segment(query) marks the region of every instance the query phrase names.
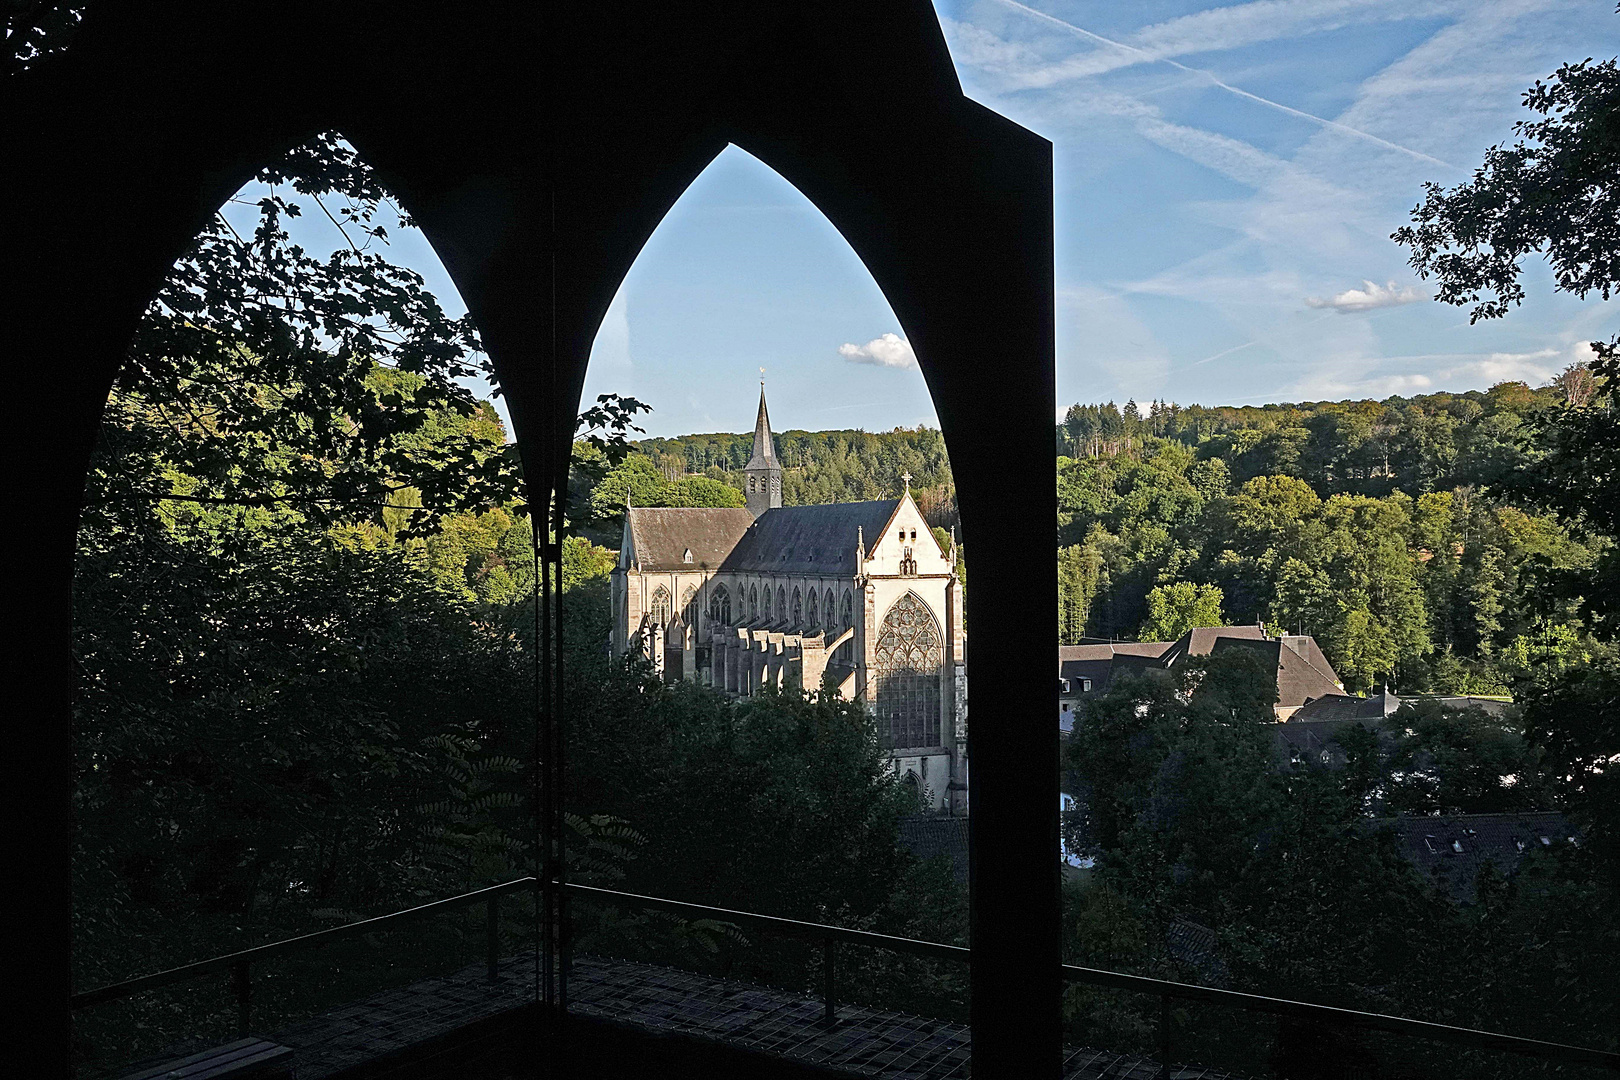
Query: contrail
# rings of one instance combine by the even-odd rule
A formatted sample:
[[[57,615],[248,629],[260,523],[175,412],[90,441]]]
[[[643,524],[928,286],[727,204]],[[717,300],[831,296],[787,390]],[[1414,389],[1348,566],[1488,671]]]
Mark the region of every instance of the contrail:
[[[1456,167],[1445,161],[1338,122],[1317,116],[1260,96],[1226,83],[1207,70],[1194,68],[1165,57],[1156,56],[1144,50],[1105,37],[1013,0],[997,0],[1005,5],[1063,28],[1091,40],[1138,55],[1145,61],[1163,63],[1181,71],[1203,77],[1216,86],[1234,94],[1292,115],[1373,143],[1449,169]]]

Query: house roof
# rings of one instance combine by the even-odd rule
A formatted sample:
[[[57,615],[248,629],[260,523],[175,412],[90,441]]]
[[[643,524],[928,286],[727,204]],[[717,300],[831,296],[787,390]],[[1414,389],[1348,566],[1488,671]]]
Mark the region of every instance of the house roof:
[[[746,508],[652,508],[630,507],[626,513],[634,560],[643,570],[700,569],[717,569],[755,520]],[[693,557],[690,564],[684,560],[688,549]]]
[[[855,547],[862,534],[868,547],[875,543],[899,506],[898,499],[861,502],[772,508],[753,521],[719,565],[723,571],[802,574],[854,577],[859,571]]]
[[[1579,835],[1563,814],[1552,812],[1516,813],[1457,815],[1426,817],[1404,816],[1378,823],[1394,830],[1399,851],[1427,877],[1461,903],[1473,900],[1476,874],[1486,862],[1493,862],[1502,874],[1512,874],[1529,851],[1559,847]]]
[[[966,881],[968,866],[968,817],[910,816],[901,819],[899,843],[916,857],[924,860],[938,856],[948,857],[951,861],[954,873],[958,881]]]
[[[1337,691],[1309,700],[1291,717],[1288,723],[1345,721],[1350,720],[1379,720],[1393,712],[1400,704],[1400,698],[1382,692],[1367,698],[1359,698]]]

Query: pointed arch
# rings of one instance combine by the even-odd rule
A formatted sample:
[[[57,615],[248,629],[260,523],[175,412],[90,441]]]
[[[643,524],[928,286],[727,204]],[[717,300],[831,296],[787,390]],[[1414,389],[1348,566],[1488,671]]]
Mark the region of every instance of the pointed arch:
[[[913,591],[909,591],[891,605],[880,624],[874,655],[873,675],[876,679],[875,708],[886,743],[891,747],[930,747],[942,745],[940,672],[943,662],[943,645],[939,625],[928,605]]]
[[[689,627],[696,627],[698,615],[696,596],[697,592],[695,587],[688,585],[682,593],[680,606],[681,618],[684,624]]]
[[[826,628],[830,631],[838,629],[840,625],[836,619],[836,603],[834,594],[831,588],[827,588],[823,605],[823,612]]]
[[[751,621],[758,618],[759,612],[759,593],[757,585],[750,587],[748,603],[748,616]],[[767,589],[767,604],[769,594]]]
[[[729,591],[724,583],[716,583],[710,595],[709,612],[710,618],[722,625],[730,625],[732,611]]]
[[[813,587],[808,593],[808,604],[806,612],[806,625],[813,630],[820,627],[820,606],[817,592]]]
[[[659,626],[666,626],[670,621],[672,611],[671,594],[666,586],[660,585],[655,589],[649,605],[649,615],[653,623]]]

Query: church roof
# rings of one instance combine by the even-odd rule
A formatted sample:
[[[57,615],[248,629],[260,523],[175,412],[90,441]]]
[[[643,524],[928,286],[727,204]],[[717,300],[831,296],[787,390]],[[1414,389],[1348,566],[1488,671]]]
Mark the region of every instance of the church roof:
[[[635,562],[644,570],[703,569],[761,573],[855,576],[859,571],[856,561],[856,543],[862,534],[868,546],[875,543],[899,506],[897,499],[864,502],[772,508],[756,520],[746,508],[628,508],[628,519]],[[689,549],[693,558],[689,564],[684,559]]]
[[[899,506],[898,499],[862,502],[772,508],[756,519],[721,565],[722,570],[737,572],[855,576],[859,571],[856,560],[857,537],[863,533],[867,545],[875,543]]]
[[[629,507],[628,524],[635,562],[644,570],[717,569],[754,522],[753,514],[745,508],[653,508]],[[692,562],[685,562],[686,551],[691,551]]]

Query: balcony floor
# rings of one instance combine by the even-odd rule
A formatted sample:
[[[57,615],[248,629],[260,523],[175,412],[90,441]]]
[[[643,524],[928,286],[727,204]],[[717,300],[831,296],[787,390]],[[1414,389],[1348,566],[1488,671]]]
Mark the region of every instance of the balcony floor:
[[[822,1026],[823,1008],[818,999],[660,966],[581,956],[572,964],[567,1076],[620,1075],[632,1058],[650,1063],[674,1055],[706,1055],[704,1070],[749,1075],[859,1076],[889,1080],[968,1080],[970,1034],[964,1025],[850,1005],[837,1009],[838,1025],[830,1031]],[[299,1080],[395,1075],[435,1075],[438,1060],[447,1074],[495,1079],[563,1074],[536,1038],[538,1013],[534,1009],[535,964],[531,954],[503,959],[492,984],[482,963],[353,1002],[266,1037],[295,1048]],[[1063,1080],[1152,1080],[1160,1075],[1158,1063],[1143,1057],[1067,1047]],[[1174,1080],[1238,1080],[1230,1072],[1179,1065],[1169,1071]]]

